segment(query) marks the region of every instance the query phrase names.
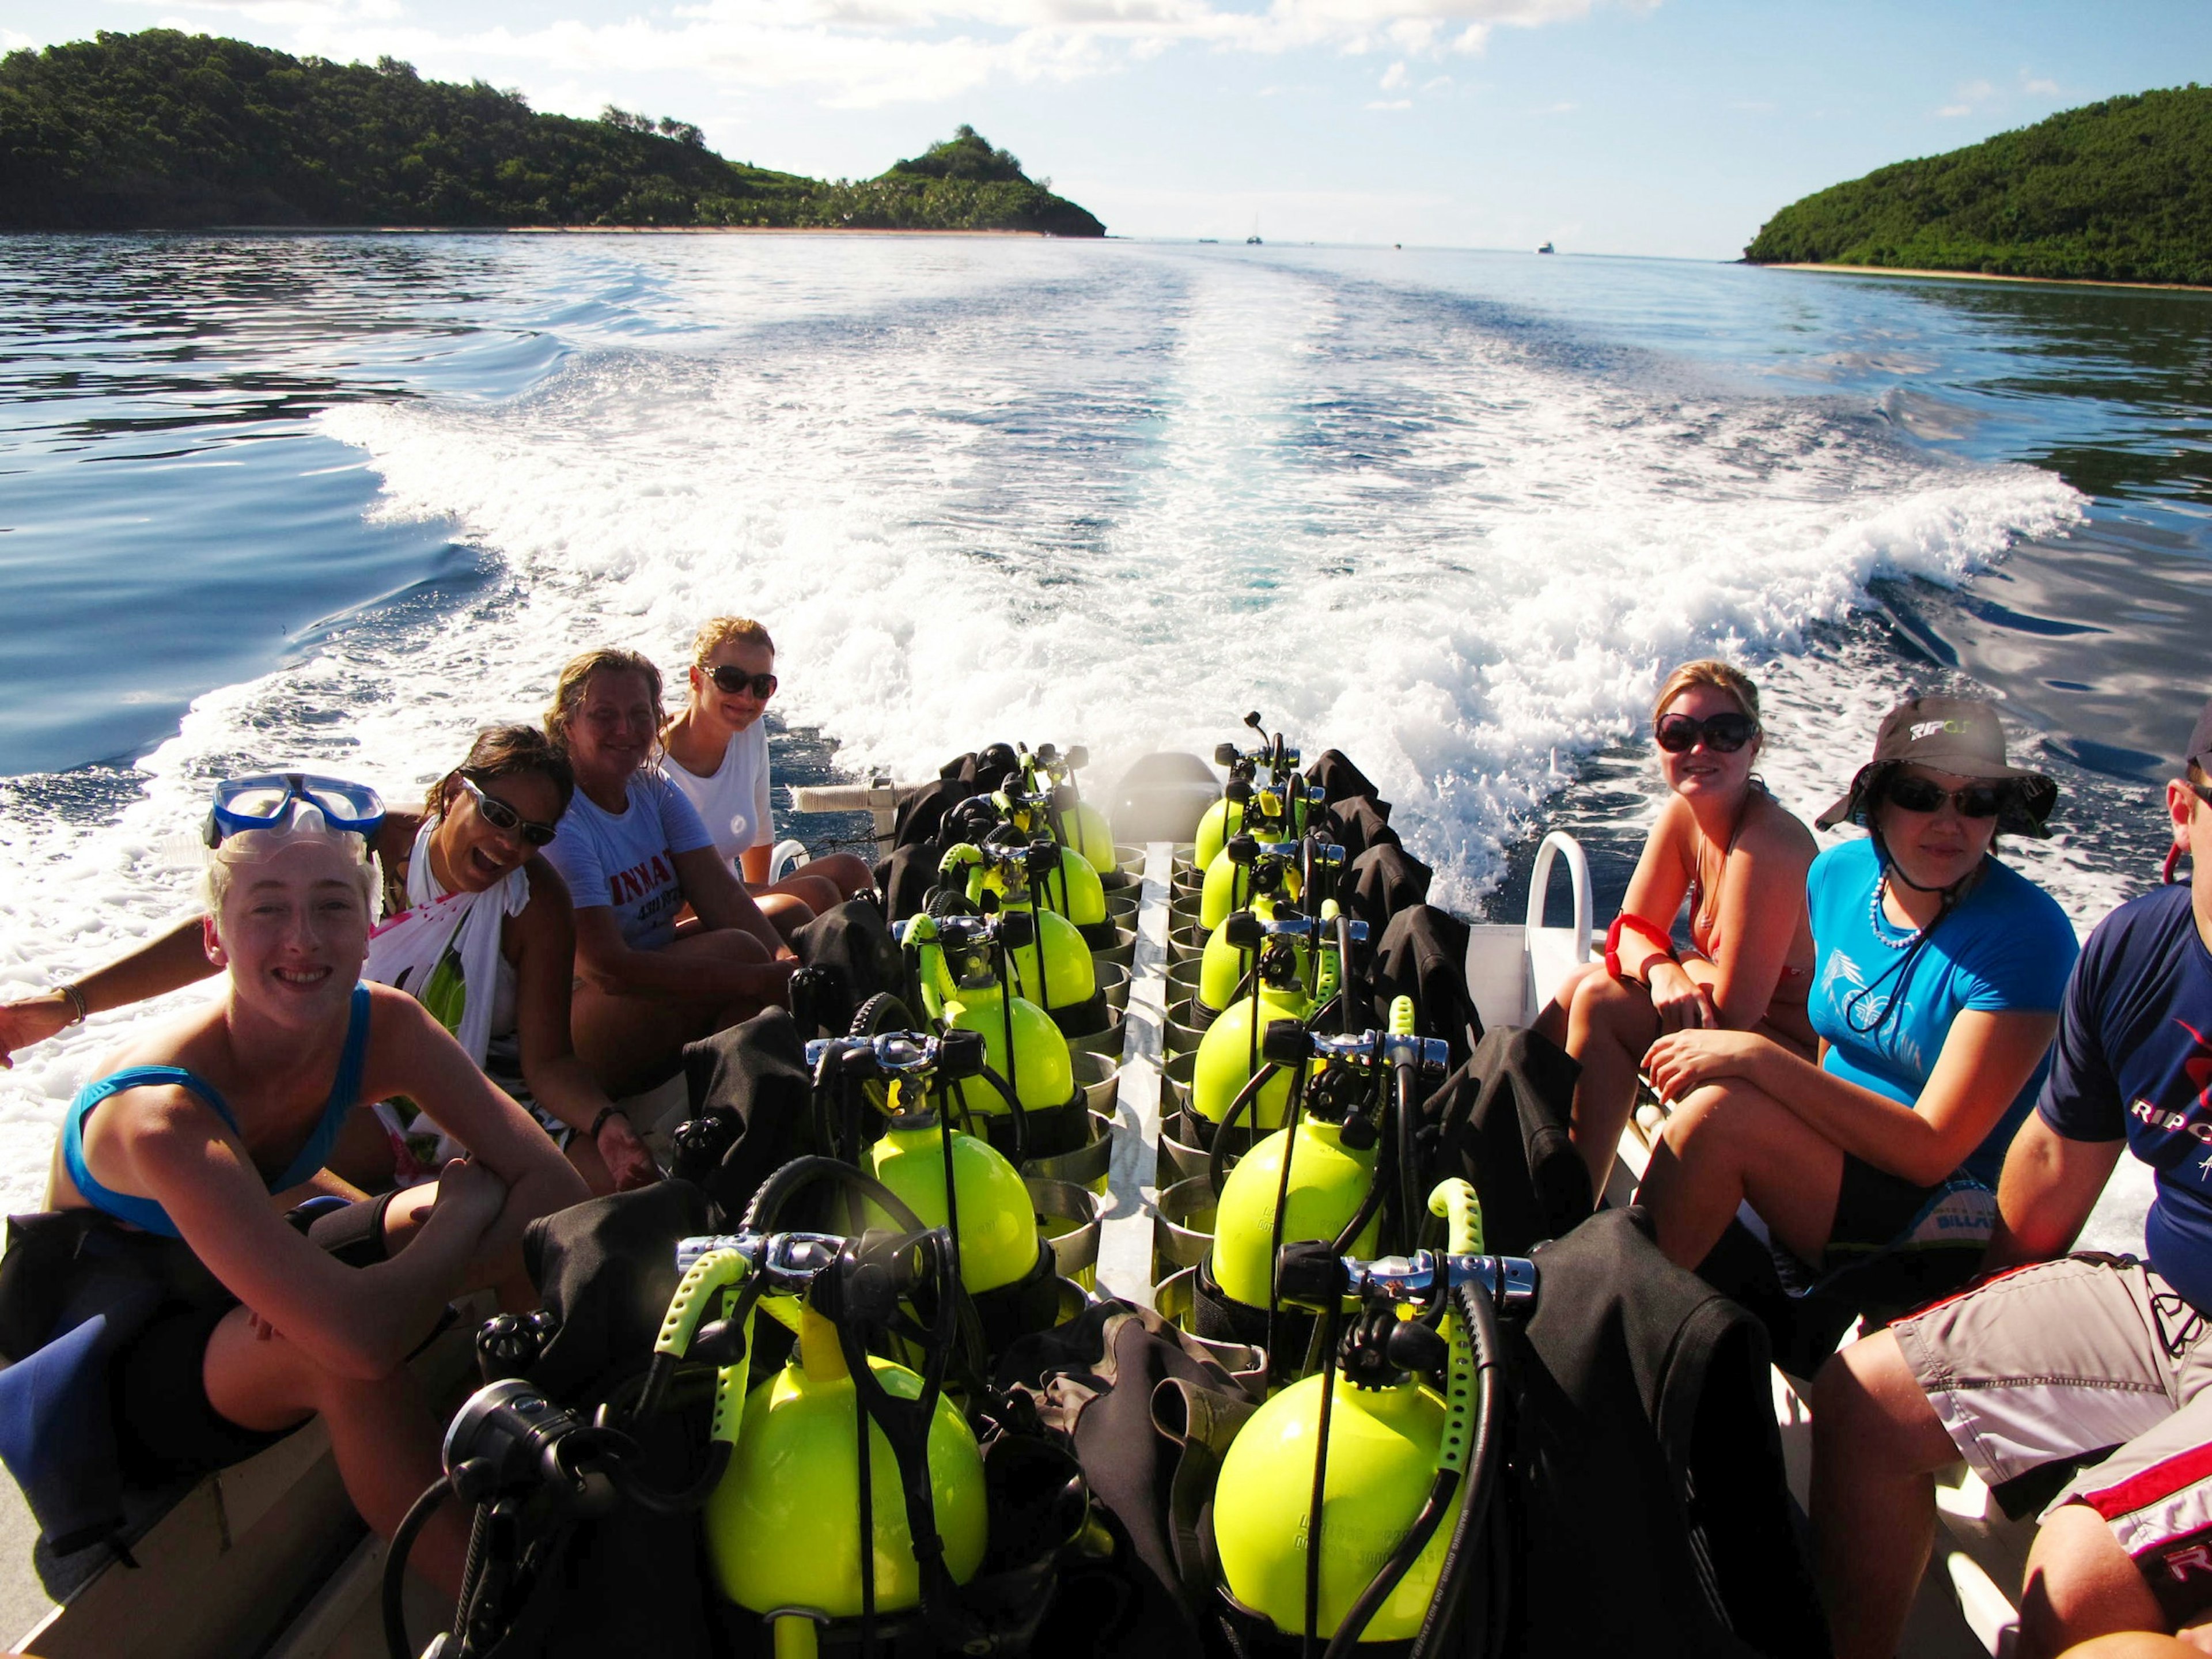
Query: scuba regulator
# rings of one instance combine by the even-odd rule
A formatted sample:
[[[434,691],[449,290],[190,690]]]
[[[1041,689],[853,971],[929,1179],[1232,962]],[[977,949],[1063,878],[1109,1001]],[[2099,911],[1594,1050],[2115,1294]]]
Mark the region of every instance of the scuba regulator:
[[[1222,797],[1202,816],[1194,835],[1194,867],[1208,873],[1226,841],[1245,829],[1248,810],[1255,820],[1266,817],[1279,839],[1296,839],[1320,820],[1325,792],[1307,786],[1298,774],[1301,752],[1287,744],[1281,732],[1269,737],[1256,710],[1247,714],[1243,723],[1258,734],[1262,742],[1252,750],[1239,750],[1232,741],[1218,744],[1212,759],[1230,773]],[[1255,811],[1251,805],[1256,796],[1261,803]]]
[[[1104,814],[1082,800],[1074,774],[1089,764],[1087,749],[1077,744],[1062,752],[1048,742],[1031,751],[1018,744],[1018,773],[1030,799],[1043,801],[1047,823],[1058,843],[1080,855],[1102,878],[1116,872],[1113,836]]]
[[[985,1046],[984,1066],[1011,1088],[963,1080],[952,1086],[960,1110],[984,1121],[986,1137],[1012,1151],[1002,1121],[1015,1105],[1039,1117],[1043,1132],[1029,1156],[1063,1151],[1070,1115],[1077,1145],[1085,1127],[1066,1038],[1043,1006],[1010,988],[1012,963],[1024,945],[1035,943],[1036,924],[1048,918],[1024,909],[984,916],[927,915],[909,918],[895,930],[908,959],[919,1009],[947,1030],[978,1033]],[[889,1018],[901,1026],[913,1023],[906,1009],[877,1003],[864,1007],[855,1019],[856,1036]],[[1077,945],[1087,973],[1091,959]]]
[[[1242,1125],[1248,1131],[1271,1131],[1283,1123],[1292,1082],[1282,1066],[1264,1060],[1261,1042],[1269,1022],[1279,1019],[1323,1021],[1333,1010],[1342,1015],[1346,949],[1367,939],[1366,924],[1338,915],[1324,920],[1279,911],[1266,917],[1248,910],[1230,915],[1218,931],[1224,950],[1252,959],[1224,1010],[1204,1028],[1193,1065],[1190,1115],[1199,1121],[1191,1126],[1210,1145],[1218,1134]]]
[[[1049,1269],[1051,1251],[1038,1230],[1026,1187],[1014,1164],[986,1141],[952,1127],[951,1087],[969,1078],[984,1078],[1012,1104],[1018,1158],[1026,1118],[1015,1091],[989,1066],[982,1033],[955,1029],[938,1036],[908,1030],[809,1042],[805,1049],[819,1107],[864,1100],[881,1109],[890,1123],[857,1159],[926,1226],[945,1229],[963,1287],[973,1296],[1016,1284]],[[886,1224],[890,1218],[872,1205],[864,1206],[863,1222],[871,1228]]]

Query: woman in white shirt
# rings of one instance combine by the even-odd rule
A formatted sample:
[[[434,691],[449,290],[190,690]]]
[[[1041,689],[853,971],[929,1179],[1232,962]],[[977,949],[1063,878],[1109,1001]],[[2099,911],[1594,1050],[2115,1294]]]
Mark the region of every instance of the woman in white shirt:
[[[689,677],[690,701],[662,732],[665,775],[697,811],[720,857],[733,866],[762,909],[787,937],[817,915],[873,887],[872,873],[861,860],[843,853],[812,860],[781,882],[769,882],[770,851],[775,840],[770,807],[769,744],[763,714],[777,686],[773,641],[762,623],[748,618],[720,616],[709,620],[697,634]]]

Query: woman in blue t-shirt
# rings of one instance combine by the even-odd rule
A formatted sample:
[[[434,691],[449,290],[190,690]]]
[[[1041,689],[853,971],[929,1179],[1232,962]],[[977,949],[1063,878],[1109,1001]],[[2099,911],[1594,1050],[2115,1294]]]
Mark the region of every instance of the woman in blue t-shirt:
[[[611,1094],[649,1087],[672,1073],[684,1044],[784,1000],[796,959],[720,856],[696,812],[657,765],[662,682],[655,665],[637,653],[610,647],[588,652],[564,666],[545,717],[547,734],[567,749],[577,792],[545,856],[565,879],[574,908],[578,980],[571,1010],[575,1050]],[[678,927],[687,904],[696,919]]]
[[[2076,943],[2070,922],[2049,895],[1990,855],[1999,830],[2041,836],[2057,789],[2046,776],[2008,764],[1995,708],[1979,699],[1929,696],[1906,702],[1883,720],[1873,759],[1817,823],[1859,823],[1869,836],[1829,848],[1814,861],[1807,883],[1817,961],[1808,1012],[1822,1051],[1818,1066],[1755,1033],[1690,1029],[1661,1038],[1647,1056],[1649,1075],[1674,1110],[1640,1192],[1666,1253],[1686,1267],[1701,1263],[1747,1200],[1778,1244],[1825,1276],[1878,1256],[1905,1265],[1906,1290],[1935,1293],[1972,1272],[1994,1218],[1994,1183],[2006,1147],[2039,1087]]]

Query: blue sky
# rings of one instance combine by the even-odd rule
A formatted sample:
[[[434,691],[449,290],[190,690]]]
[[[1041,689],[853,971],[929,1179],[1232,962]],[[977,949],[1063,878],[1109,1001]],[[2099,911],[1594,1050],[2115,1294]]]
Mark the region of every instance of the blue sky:
[[[696,120],[726,155],[816,175],[869,176],[967,120],[1126,235],[1242,237],[1255,222],[1268,239],[1520,248],[1553,239],[1564,251],[1731,258],[1775,207],[1890,161],[1940,152],[2112,94],[2212,79],[2211,0],[0,0],[0,47],[26,46],[162,23],[345,60],[401,56],[428,75],[520,88],[539,109],[589,116],[607,103]]]

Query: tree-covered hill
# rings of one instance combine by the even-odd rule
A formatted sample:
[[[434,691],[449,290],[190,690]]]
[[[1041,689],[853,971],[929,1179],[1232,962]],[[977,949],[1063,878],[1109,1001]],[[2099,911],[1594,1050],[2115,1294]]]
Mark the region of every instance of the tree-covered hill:
[[[1041,230],[1065,235],[1103,235],[1096,218],[1021,174],[1018,163],[969,130],[872,181],[829,183],[732,162],[707,149],[696,125],[610,108],[596,121],[535,113],[519,93],[422,80],[410,66],[386,58],[374,67],[296,58],[240,41],[155,29],[0,57],[0,230],[396,224],[428,226],[602,225]]]
[[[2212,284],[2212,89],[2190,86],[2106,100],[1946,155],[1899,163],[1808,196],[1778,212],[1745,251],[1752,262],[1814,262],[1972,271],[2024,276]]]

